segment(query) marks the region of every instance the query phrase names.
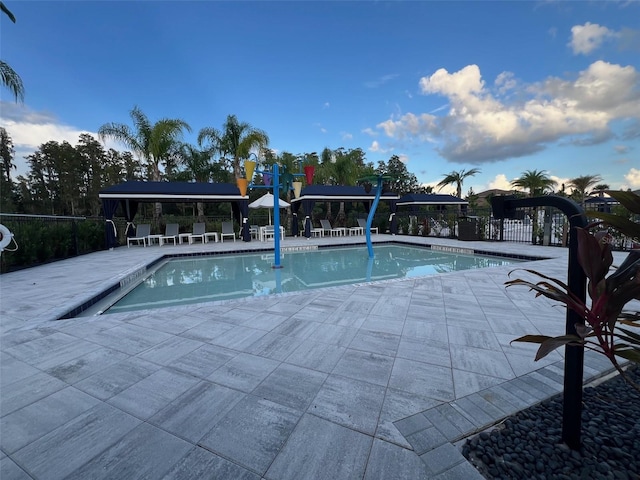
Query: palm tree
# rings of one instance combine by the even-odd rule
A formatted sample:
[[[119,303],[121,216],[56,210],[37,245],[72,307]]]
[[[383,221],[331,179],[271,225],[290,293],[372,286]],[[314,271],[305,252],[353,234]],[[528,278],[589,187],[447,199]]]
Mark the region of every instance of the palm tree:
[[[245,122],[239,122],[235,115],[228,115],[225,123],[221,132],[214,128],[206,127],[200,130],[198,137],[198,142],[201,147],[208,139],[211,150],[218,151],[225,157],[229,156],[231,160],[234,175],[236,179],[242,178],[241,160],[249,158],[249,153],[253,150],[261,150],[268,145],[269,141],[268,135],[264,131],[255,128]]]
[[[3,85],[10,90],[15,98],[16,102],[19,100],[24,101],[24,86],[20,77],[6,62],[0,60],[0,77]],[[0,10],[7,15],[12,22],[16,23],[15,17],[9,9],[5,6],[3,2],[0,2]]]
[[[105,124],[99,128],[98,135],[103,142],[107,137],[121,142],[130,149],[145,162],[150,170],[152,181],[161,181],[160,165],[167,162],[175,151],[184,130],[191,131],[190,126],[182,120],[176,119],[162,119],[153,124],[149,120],[147,116],[136,106],[131,110],[130,115],[133,121],[133,129],[126,124],[112,123]],[[155,212],[156,220],[161,215],[162,207],[161,203],[156,203]]]
[[[544,194],[553,189],[557,183],[556,181],[551,179],[547,173],[543,171],[533,170],[527,170],[518,178],[511,182],[512,186],[522,188],[528,190],[530,198],[531,197]]]
[[[451,185],[456,185],[456,196],[461,198],[462,192],[462,188],[464,179],[468,177],[473,176],[480,172],[481,170],[477,168],[474,168],[466,172],[464,169],[460,171],[453,171],[446,175],[436,186],[440,190],[446,186]]]
[[[594,185],[593,192],[597,192],[600,197],[604,196],[604,192],[610,189],[610,186],[607,184],[599,184],[595,186]]]
[[[176,180],[184,181],[209,182],[213,177],[215,169],[211,162],[211,152],[199,150],[192,145],[188,144],[184,144],[179,148],[178,159],[179,163],[185,168],[174,175]],[[197,202],[198,221],[204,221],[205,215],[203,202]]]
[[[147,116],[136,106],[131,110],[130,115],[133,121],[133,129],[126,124],[111,123],[105,124],[99,128],[98,135],[102,141],[109,138],[122,142],[128,148],[141,157],[147,164],[151,170],[151,181],[161,181],[160,165],[167,161],[179,142],[184,130],[191,132],[190,126],[182,120],[176,119],[162,119],[153,124],[149,120]]]
[[[572,179],[567,182],[567,185],[573,188],[572,195],[578,198],[582,207],[584,208],[585,199],[588,194],[588,190],[591,186],[595,185],[603,179],[600,175],[586,175],[578,177]]]
[[[533,170],[527,170],[518,178],[512,181],[511,184],[515,187],[527,189],[530,197],[542,195],[552,190],[557,183],[556,181],[551,179],[547,173],[543,171]],[[539,230],[538,221],[539,215],[538,208],[533,208],[533,214],[532,243],[535,245],[539,235]]]

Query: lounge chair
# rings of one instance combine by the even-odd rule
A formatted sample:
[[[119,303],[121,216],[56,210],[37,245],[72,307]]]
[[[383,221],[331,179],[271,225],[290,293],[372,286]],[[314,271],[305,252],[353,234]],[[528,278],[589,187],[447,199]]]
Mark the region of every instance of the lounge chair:
[[[236,234],[233,229],[233,222],[229,221],[224,221],[226,222],[222,222],[221,233],[221,241],[223,242],[225,237],[229,237],[233,238],[234,243],[236,240]]]
[[[206,242],[205,233],[206,228],[204,223],[194,223],[193,225],[192,232],[189,236],[189,244],[193,244],[195,240],[200,240],[203,244]]]
[[[194,223],[192,232],[189,236],[189,244],[193,244],[195,240],[201,240],[202,243],[207,243],[211,237],[216,243],[218,240],[218,236],[217,232],[206,232],[206,228],[205,223]]]
[[[149,238],[151,226],[150,224],[139,224],[136,228],[136,232],[134,237],[127,237],[127,245],[129,249],[131,242],[135,242],[139,245],[141,240],[144,247],[146,247],[147,243],[149,242]]]
[[[346,228],[342,227],[332,227],[331,223],[327,220],[326,219],[322,219],[321,221],[320,219],[321,226],[325,233],[327,232],[332,236],[337,235],[335,236],[340,236],[340,235],[344,236],[346,233]]]
[[[165,234],[160,237],[160,245],[162,245],[166,242],[172,241],[175,247],[177,243],[179,232],[179,225],[174,223],[170,224],[167,224],[165,228]]]
[[[366,232],[366,220],[364,219],[359,219],[361,218],[357,219],[358,223],[359,226],[362,227],[365,232]],[[379,233],[379,228],[377,227],[371,227],[371,233]]]

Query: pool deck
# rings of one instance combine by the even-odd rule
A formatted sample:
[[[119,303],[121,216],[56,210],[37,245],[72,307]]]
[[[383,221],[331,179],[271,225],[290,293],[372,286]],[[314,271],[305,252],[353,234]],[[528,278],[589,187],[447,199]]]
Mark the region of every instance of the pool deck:
[[[534,364],[534,345],[509,343],[525,333],[562,334],[565,310],[521,287],[504,288],[511,266],[466,271],[421,278],[346,286],[266,297],[63,320],[54,320],[164,254],[266,248],[266,242],[230,242],[155,247],[122,247],[0,276],[0,479],[135,479],[359,479],[482,479],[458,450],[463,438],[562,390],[563,359],[561,350]],[[566,280],[567,249],[508,243],[474,242],[403,236],[373,235],[374,241],[399,241],[550,258],[520,265]],[[281,243],[283,248],[364,242],[361,236],[314,239],[288,238]],[[585,355],[585,380],[610,372],[610,364],[598,355]]]

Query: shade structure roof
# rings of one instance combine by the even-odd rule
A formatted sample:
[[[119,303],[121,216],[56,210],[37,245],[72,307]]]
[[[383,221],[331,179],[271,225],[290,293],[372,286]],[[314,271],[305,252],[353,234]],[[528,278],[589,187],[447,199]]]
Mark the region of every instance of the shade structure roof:
[[[376,191],[373,187],[370,192],[366,192],[363,186],[349,186],[327,185],[310,185],[303,188],[301,192],[300,197],[296,199],[292,199],[292,203],[304,200],[353,201],[373,201],[376,196]],[[381,199],[386,200],[396,200],[400,198],[398,194],[393,192],[382,193]]]
[[[127,200],[135,200],[149,202],[206,202],[242,200],[247,200],[247,196],[242,196],[239,189],[236,185],[227,183],[183,182],[162,182],[128,181],[104,189],[99,192],[99,198],[104,199]]]
[[[413,205],[468,205],[468,202],[456,196],[445,194],[407,194],[400,198],[397,203],[398,206]]]

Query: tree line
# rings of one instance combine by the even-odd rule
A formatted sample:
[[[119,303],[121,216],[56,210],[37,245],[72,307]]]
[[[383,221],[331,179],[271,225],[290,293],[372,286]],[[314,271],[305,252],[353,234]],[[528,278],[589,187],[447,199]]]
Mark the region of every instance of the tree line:
[[[279,164],[285,172],[300,172],[303,165],[312,165],[317,168],[313,183],[327,185],[355,185],[358,179],[376,174],[389,175],[395,179],[389,187],[400,195],[411,193],[432,193],[434,188],[421,185],[398,156],[393,155],[387,161],[369,162],[363,149],[326,148],[321,152],[290,153],[286,151],[277,154],[269,148],[269,138],[266,132],[238,119],[235,115],[228,115],[221,129],[206,127],[199,131],[196,145],[182,142],[184,131],[192,131],[184,120],[164,118],[152,123],[137,106],[130,111],[132,125],[108,123],[99,128],[98,139],[89,134],[81,134],[76,145],[66,142],[50,141],[40,145],[34,153],[25,157],[29,168],[27,174],[13,178],[15,150],[9,133],[0,126],[0,201],[4,213],[99,216],[102,211],[98,193],[103,188],[129,180],[217,182],[228,183],[244,176],[243,166],[246,160],[255,159],[264,169]],[[600,183],[601,175],[587,175],[573,178],[556,191],[557,184],[546,171],[528,170],[511,182],[514,189],[520,189],[533,196],[552,193],[569,196],[582,204],[591,193],[608,190],[609,186]],[[454,186],[456,196],[462,198],[463,181],[481,172],[479,168],[446,173],[436,187],[439,191],[448,186]],[[129,151],[106,150],[101,141],[111,139],[121,142]],[[205,216],[204,204],[197,204],[197,217]],[[476,195],[471,188],[466,196],[472,206]],[[162,205],[155,206],[154,217],[162,215]],[[345,207],[341,203],[338,216],[342,215]],[[571,195],[564,194],[567,187],[572,189]]]
[[[27,173],[14,179],[15,151],[12,139],[6,129],[0,127],[0,202],[4,213],[96,216],[101,214],[101,204],[97,193],[105,187],[131,180],[166,181],[235,182],[235,178],[244,176],[243,167],[245,159],[257,159],[262,166],[268,168],[278,163],[285,172],[298,173],[304,164],[317,167],[313,183],[329,185],[355,185],[359,178],[376,173],[392,175],[395,179],[392,189],[402,194],[421,190],[415,175],[409,172],[399,157],[393,156],[375,165],[367,160],[363,149],[325,148],[319,155],[315,152],[298,154],[284,152],[276,154],[268,148],[268,138],[265,133],[229,114],[221,130],[206,127],[200,131],[197,146],[182,141],[182,131],[189,127],[181,120],[163,119],[153,123],[136,107],[131,111],[133,126],[112,123],[103,125],[99,130],[97,139],[89,134],[81,134],[75,146],[67,142],[50,141],[41,145],[31,154],[25,157],[28,167]],[[118,151],[112,148],[105,149],[100,141],[113,137],[132,151]],[[204,205],[198,204],[198,216],[205,216]],[[161,207],[155,214],[161,215]]]

